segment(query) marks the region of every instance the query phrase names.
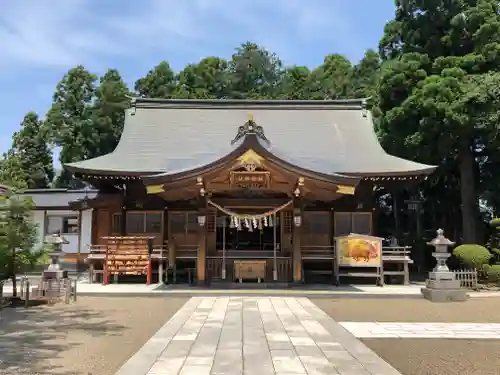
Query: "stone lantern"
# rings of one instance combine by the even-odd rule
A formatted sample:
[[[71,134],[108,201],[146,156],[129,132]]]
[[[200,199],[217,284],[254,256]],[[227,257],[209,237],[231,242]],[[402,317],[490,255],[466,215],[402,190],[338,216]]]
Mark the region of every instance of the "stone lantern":
[[[435,248],[435,250],[432,254],[437,263],[433,271],[429,273],[429,277],[426,281],[426,287],[420,290],[425,298],[434,302],[459,301],[466,301],[468,297],[466,290],[460,288],[460,281],[456,279],[455,274],[450,271],[446,263],[447,259],[452,255],[448,251],[449,247],[454,245],[455,243],[445,237],[442,229],[437,229],[437,237],[427,244]]]
[[[63,278],[67,278],[68,272],[61,269],[60,258],[63,254],[62,249],[62,245],[69,243],[66,239],[59,234],[55,234],[46,236],[45,241],[46,244],[51,245],[52,249],[49,255],[51,259],[51,262],[48,267],[43,273],[43,279],[54,279],[59,280]]]

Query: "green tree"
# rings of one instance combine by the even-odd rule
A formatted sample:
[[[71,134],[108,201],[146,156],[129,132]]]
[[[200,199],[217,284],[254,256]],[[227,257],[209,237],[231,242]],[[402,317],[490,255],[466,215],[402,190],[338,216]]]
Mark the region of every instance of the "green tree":
[[[167,61],[163,61],[147,73],[145,77],[138,79],[135,84],[135,90],[139,96],[153,98],[173,98],[177,87],[176,76],[174,72]]]
[[[0,159],[0,183],[1,183],[14,188],[15,189],[26,189],[27,187],[25,176],[24,172],[23,172],[21,163],[17,155],[16,155],[11,148],[7,153],[4,153]]]
[[[197,64],[189,64],[178,74],[178,84],[175,96],[178,98],[201,99],[219,99],[227,97],[228,91],[228,64],[226,60],[216,57],[208,57],[203,59]]]
[[[350,85],[351,87],[350,91],[351,91],[350,95],[354,98],[366,98],[373,97],[376,93],[376,87],[380,70],[381,61],[380,56],[375,50],[368,49],[365,54],[358,64],[353,67]]]
[[[47,253],[43,248],[36,250],[37,234],[38,227],[32,220],[31,216],[33,207],[33,203],[31,199],[13,194],[7,194],[9,195],[0,197],[0,278],[3,279],[11,278],[13,286],[13,296],[17,297],[17,291],[16,274],[29,269],[46,260]]]
[[[125,110],[129,105],[129,99],[130,93],[119,72],[114,69],[109,69],[100,79],[99,85],[95,91],[95,99],[92,108],[92,122],[94,130],[94,140],[93,142],[96,146],[95,155],[103,155],[112,152],[118,143],[123,130],[125,115]]]
[[[309,99],[310,91],[309,85],[310,83],[310,76],[311,72],[308,67],[302,66],[293,66],[285,68],[283,75],[282,80],[280,87],[280,98],[288,100],[304,100]]]
[[[313,70],[311,74],[308,86],[310,91],[309,95],[310,99],[321,100],[329,99],[329,100],[351,98],[351,86],[352,64],[346,57],[340,54],[331,54],[326,56],[322,65]]]
[[[272,53],[252,42],[246,42],[236,49],[236,51],[229,62],[229,73],[230,97],[237,99],[267,99],[276,98],[279,94],[281,81],[283,73],[283,64],[276,54]]]
[[[44,129],[50,141],[60,148],[60,162],[63,164],[92,158],[100,155],[99,144],[95,139],[99,136],[95,131],[92,114],[95,91],[95,84],[97,77],[86,70],[83,66],[80,65],[68,71],[57,85],[53,98],[53,103],[46,117],[44,124]],[[78,184],[66,170],[56,180],[56,187],[78,186]]]
[[[6,173],[20,174],[15,179],[25,181],[25,187],[30,189],[41,188],[48,188],[54,179],[54,174],[52,154],[42,133],[42,123],[39,119],[37,114],[33,112],[29,112],[24,118],[19,132],[14,133],[13,138],[13,142],[10,154],[13,159],[11,165],[15,165],[17,171],[10,169]]]
[[[386,147],[392,152],[405,156],[413,155],[424,161],[440,164],[447,170],[456,170],[459,176],[462,213],[462,230],[464,243],[473,243],[477,240],[478,202],[478,161],[479,153],[496,132],[496,123],[490,120],[495,117],[491,115],[496,109],[495,101],[488,95],[477,94],[486,90],[485,79],[477,76],[499,70],[500,32],[500,11],[498,2],[491,0],[444,0],[431,2],[423,0],[402,0],[397,2],[395,19],[387,24],[380,45],[381,54],[386,60],[383,67],[378,88],[378,126]],[[476,120],[478,113],[476,106],[481,96],[489,100],[481,104],[483,122],[480,126]]]

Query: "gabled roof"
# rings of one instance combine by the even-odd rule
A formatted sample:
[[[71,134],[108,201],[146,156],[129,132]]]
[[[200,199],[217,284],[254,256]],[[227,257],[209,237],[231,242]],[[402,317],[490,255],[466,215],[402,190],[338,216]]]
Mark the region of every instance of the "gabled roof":
[[[261,145],[278,159],[308,171],[328,175],[341,174],[345,175],[372,176],[416,175],[431,173],[436,167],[414,162],[387,154],[380,145],[375,134],[370,112],[364,109],[363,100],[319,101],[286,101],[268,100],[264,101],[230,100],[171,100],[138,98],[132,108],[127,110],[123,134],[117,147],[112,153],[88,160],[65,165],[70,171],[88,174],[121,174],[125,175],[178,174],[200,168],[224,158],[239,146],[241,141],[233,142],[238,132],[238,128],[246,123],[250,112],[256,125],[262,127],[266,140],[260,139]]]

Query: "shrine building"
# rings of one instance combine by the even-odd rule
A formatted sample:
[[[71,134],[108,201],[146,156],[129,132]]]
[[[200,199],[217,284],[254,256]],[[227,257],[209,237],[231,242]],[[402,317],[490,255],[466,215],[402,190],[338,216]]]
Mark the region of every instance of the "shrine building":
[[[88,261],[94,273],[103,273],[104,283],[133,276],[147,275],[148,283],[187,276],[200,285],[249,278],[259,282],[302,282],[308,270],[335,274],[336,238],[353,233],[374,237],[375,188],[419,182],[435,170],[435,166],[421,164],[387,154],[380,145],[375,133],[372,117],[363,100],[310,101],[274,100],[182,100],[134,98],[126,112],[123,132],[116,150],[106,155],[65,165],[76,177],[91,184],[100,192],[95,197],[74,202],[73,210],[92,209],[92,232],[90,237],[93,248]]]

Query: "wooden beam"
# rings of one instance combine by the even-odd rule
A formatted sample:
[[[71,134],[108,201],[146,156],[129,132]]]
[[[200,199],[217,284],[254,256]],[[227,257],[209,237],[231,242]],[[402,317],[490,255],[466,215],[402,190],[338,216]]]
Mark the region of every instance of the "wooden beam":
[[[295,197],[293,204],[293,228],[292,241],[293,251],[292,255],[293,261],[293,283],[299,283],[303,281],[302,272],[303,272],[302,267],[301,242],[301,226],[295,225],[295,215],[300,215],[301,218],[303,218],[303,203],[301,197]]]
[[[207,197],[205,196],[200,196],[199,199],[198,216],[205,216],[205,225],[199,225],[198,240],[197,267],[197,282],[202,285],[206,284],[206,264],[207,248],[206,250],[207,242],[207,214],[208,216]]]

